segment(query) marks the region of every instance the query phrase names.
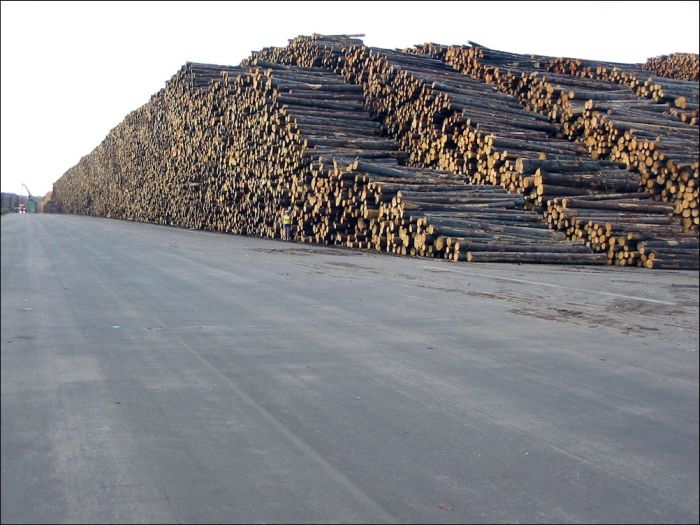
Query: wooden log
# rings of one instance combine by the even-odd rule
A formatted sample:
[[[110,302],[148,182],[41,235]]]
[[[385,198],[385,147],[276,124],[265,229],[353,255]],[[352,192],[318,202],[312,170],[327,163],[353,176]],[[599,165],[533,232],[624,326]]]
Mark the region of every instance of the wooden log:
[[[603,254],[553,253],[521,252],[473,252],[471,251],[467,253],[467,261],[472,262],[499,262],[522,263],[542,263],[571,264],[607,264],[608,260],[607,256]]]

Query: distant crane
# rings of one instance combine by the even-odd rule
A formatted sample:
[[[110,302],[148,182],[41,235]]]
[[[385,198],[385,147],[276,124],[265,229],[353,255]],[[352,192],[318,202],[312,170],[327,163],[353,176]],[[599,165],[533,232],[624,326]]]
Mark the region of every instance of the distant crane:
[[[27,190],[27,198],[25,203],[20,202],[19,206],[20,213],[25,213],[27,212],[32,213],[36,213],[36,210],[38,202],[36,198],[32,196],[30,191],[26,185],[22,182],[22,187],[23,189],[20,194],[20,201],[21,201],[22,194],[23,190]]]

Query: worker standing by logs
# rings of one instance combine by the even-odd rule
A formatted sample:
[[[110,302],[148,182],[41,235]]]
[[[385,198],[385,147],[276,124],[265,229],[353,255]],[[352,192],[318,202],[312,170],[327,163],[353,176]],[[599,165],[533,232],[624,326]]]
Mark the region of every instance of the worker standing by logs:
[[[283,218],[283,233],[282,238],[286,241],[290,241],[292,237],[292,208],[287,208],[284,213]]]

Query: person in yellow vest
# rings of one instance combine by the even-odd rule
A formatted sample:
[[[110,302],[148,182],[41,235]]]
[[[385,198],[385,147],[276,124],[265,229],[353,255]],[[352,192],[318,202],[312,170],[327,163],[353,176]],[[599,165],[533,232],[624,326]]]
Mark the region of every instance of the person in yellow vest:
[[[287,241],[291,240],[292,212],[292,208],[287,208],[283,215],[283,240]]]

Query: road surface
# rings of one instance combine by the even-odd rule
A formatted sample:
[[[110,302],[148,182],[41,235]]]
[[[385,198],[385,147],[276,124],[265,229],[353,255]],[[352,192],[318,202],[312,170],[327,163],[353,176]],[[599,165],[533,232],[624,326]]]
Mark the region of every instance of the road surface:
[[[405,258],[88,217],[25,214],[2,217],[2,495],[1,522],[461,522],[698,522],[698,277],[696,272],[669,272],[619,268],[457,263]]]

